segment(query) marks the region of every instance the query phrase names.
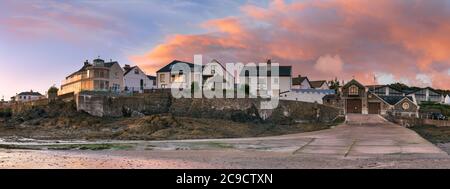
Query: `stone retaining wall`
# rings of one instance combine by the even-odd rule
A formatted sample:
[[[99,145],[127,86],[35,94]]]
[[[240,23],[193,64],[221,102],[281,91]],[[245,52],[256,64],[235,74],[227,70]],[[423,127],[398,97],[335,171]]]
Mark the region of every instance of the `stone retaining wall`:
[[[327,122],[334,119],[342,112],[340,109],[315,103],[287,101],[280,100],[279,105],[276,109],[270,110],[264,110],[259,107],[263,99],[209,99],[205,98],[199,99],[186,99],[188,98],[176,99],[172,98],[169,93],[152,93],[135,96],[126,97],[122,96],[117,97],[113,96],[89,94],[81,94],[77,96],[77,110],[86,112],[95,116],[107,116],[118,117],[125,116],[131,112],[139,112],[147,115],[163,113],[170,113],[176,116],[181,116],[203,118],[224,119],[244,122],[247,121],[269,121],[288,124],[294,122],[321,121]]]

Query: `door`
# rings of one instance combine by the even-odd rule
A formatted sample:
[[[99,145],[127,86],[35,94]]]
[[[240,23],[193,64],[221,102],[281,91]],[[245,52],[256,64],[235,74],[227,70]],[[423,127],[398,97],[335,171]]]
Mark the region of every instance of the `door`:
[[[142,78],[140,81],[140,90],[143,91],[144,89],[144,82]]]
[[[347,113],[356,113],[361,114],[362,112],[362,100],[360,99],[347,99],[346,103],[346,107]]]
[[[368,104],[369,114],[379,114],[380,112],[380,103],[376,102],[369,102]]]

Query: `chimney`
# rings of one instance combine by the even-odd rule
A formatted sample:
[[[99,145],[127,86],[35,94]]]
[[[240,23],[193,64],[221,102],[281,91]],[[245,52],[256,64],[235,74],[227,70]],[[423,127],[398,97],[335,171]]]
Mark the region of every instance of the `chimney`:
[[[87,66],[89,63],[87,59],[84,63],[84,66]]]
[[[299,75],[298,74],[298,78],[301,78],[303,76]]]
[[[267,59],[267,64],[270,65],[271,65],[271,59]]]
[[[130,65],[126,64],[125,64],[124,68],[126,71],[130,69],[131,68]]]

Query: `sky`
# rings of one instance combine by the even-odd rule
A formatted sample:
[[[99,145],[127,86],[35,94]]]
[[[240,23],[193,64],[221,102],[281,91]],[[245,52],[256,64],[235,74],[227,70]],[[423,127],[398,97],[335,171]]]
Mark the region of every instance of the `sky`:
[[[19,92],[32,90],[44,93],[52,85],[59,86],[64,77],[79,69],[85,60],[100,57],[106,60],[115,60],[122,64],[138,65],[149,74],[154,74],[159,68],[175,59],[192,62],[194,54],[202,54],[205,62],[216,59],[222,63],[249,62],[262,63],[269,58],[282,65],[292,65],[294,76],[306,74],[311,80],[332,79],[336,78],[346,81],[354,78],[365,84],[384,84],[399,82],[423,87],[428,86],[450,90],[450,0],[330,0],[326,1],[292,0],[133,0],[126,1],[116,0],[83,0],[63,1],[33,0],[27,1],[1,0],[0,6],[0,96],[6,99]]]

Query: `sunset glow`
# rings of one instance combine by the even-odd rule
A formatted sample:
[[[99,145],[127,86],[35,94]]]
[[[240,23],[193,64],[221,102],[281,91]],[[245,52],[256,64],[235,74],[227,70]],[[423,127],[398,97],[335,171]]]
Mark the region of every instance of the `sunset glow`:
[[[262,62],[269,58],[283,65],[293,65],[294,75],[306,75],[313,79],[329,79],[336,78],[347,81],[353,77],[366,84],[382,84],[401,82],[411,85],[450,89],[450,9],[450,1],[440,0],[421,1],[399,0],[376,0],[286,1],[281,0],[267,1],[159,1],[110,1],[103,3],[96,1],[17,1],[7,0],[0,2],[0,94],[7,98],[19,92],[32,89],[44,92],[52,85],[58,86],[65,76],[80,68],[84,60],[99,57],[116,60],[122,65],[127,64],[139,64],[149,75],[174,59],[192,61],[194,54],[202,54],[205,62],[216,59],[223,63],[232,62]]]

